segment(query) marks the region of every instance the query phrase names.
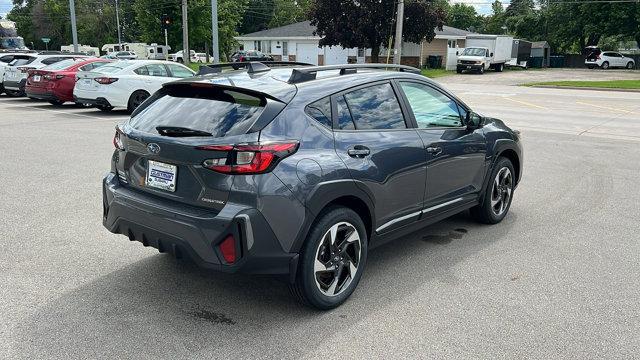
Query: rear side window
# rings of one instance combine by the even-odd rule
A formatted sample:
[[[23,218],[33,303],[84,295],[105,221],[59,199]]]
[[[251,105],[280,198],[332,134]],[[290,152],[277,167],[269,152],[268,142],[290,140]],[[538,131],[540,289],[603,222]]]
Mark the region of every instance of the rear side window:
[[[11,62],[14,58],[14,56],[12,55],[7,55],[5,56],[1,56],[0,58],[0,62],[7,63]]]
[[[363,88],[344,94],[347,106],[357,130],[370,129],[397,129],[406,128],[406,125],[399,102],[390,83],[384,83]]]
[[[12,66],[17,66],[26,65],[32,63],[35,59],[35,57],[27,57],[17,56],[8,64]]]
[[[167,66],[169,67],[172,74],[172,77],[181,78],[186,78],[194,76],[194,74],[188,69],[180,65],[174,64],[168,64]]]
[[[146,66],[142,66],[134,70],[135,73],[139,75],[149,75],[148,71]]]
[[[330,98],[325,98],[308,105],[305,110],[306,114],[313,118],[320,123],[328,128],[332,128],[331,111],[331,103]]]
[[[60,61],[64,59],[65,58],[55,57],[48,57],[50,58],[46,58],[41,61],[43,63],[41,64],[50,65],[52,64]]]
[[[169,77],[167,70],[164,65],[160,64],[150,64],[146,66],[148,73],[148,75],[152,76],[163,77]]]
[[[338,128],[342,130],[354,130],[355,126],[352,119],[350,111],[344,98],[344,96],[339,96],[336,101],[336,106],[338,122]]]
[[[72,66],[76,63],[76,60],[72,59],[64,59],[64,60],[52,63],[52,64],[47,66],[42,69],[44,70],[60,70],[65,69]]]
[[[130,125],[137,130],[149,133],[158,133],[156,128],[160,126],[183,127],[193,130],[208,132],[214,137],[221,137],[245,133],[252,126],[262,113],[266,104],[266,99],[226,89],[216,88],[204,88],[176,87],[172,89],[164,89],[165,93],[130,120]]]

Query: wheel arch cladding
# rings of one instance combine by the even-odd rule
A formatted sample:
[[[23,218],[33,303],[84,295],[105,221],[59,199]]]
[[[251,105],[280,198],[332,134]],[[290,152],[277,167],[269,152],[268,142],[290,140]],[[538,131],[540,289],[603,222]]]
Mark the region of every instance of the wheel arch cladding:
[[[359,215],[365,226],[365,230],[367,231],[367,240],[370,241],[372,232],[372,219],[371,210],[367,204],[363,200],[356,196],[352,195],[346,195],[335,199],[331,201],[324,206],[323,211],[333,206],[339,206],[348,208],[352,210]]]
[[[512,149],[505,149],[498,154],[498,157],[504,157],[510,160],[514,168],[516,181],[516,185],[519,182],[520,178],[520,159],[517,153]]]

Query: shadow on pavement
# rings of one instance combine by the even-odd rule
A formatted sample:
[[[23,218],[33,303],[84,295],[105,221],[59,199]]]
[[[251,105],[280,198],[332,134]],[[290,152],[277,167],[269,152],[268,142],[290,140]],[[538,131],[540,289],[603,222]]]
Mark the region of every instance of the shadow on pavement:
[[[451,267],[498,241],[507,240],[507,234],[518,215],[511,213],[502,224],[490,227],[477,224],[464,212],[412,235],[373,250],[370,254],[365,274],[352,298],[340,308],[327,312],[320,312],[301,306],[289,295],[286,283],[269,277],[214,273],[197,268],[189,262],[177,262],[167,255],[152,255],[43,303],[28,320],[15,329],[18,338],[12,353],[29,358],[123,357],[128,358],[229,357],[257,358],[262,357],[300,357],[319,346],[319,337],[325,337],[324,341],[343,341],[357,323],[369,321],[369,316],[391,307],[402,307],[405,302],[420,301],[414,297],[420,287],[458,281]],[[130,246],[140,246],[136,241]]]

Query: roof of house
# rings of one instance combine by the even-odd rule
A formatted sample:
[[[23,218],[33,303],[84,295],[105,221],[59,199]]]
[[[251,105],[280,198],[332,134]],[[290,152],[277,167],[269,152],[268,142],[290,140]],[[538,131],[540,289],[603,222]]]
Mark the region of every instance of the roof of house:
[[[534,48],[540,48],[549,47],[549,45],[547,41],[535,41],[534,43],[533,41],[531,47]]]
[[[247,34],[240,35],[240,37],[255,38],[267,38],[290,37],[314,37],[315,26],[312,26],[310,21],[304,21],[296,23],[274,28],[264,30]]]
[[[239,35],[239,38],[272,38],[295,37],[312,37],[321,38],[314,34],[316,27],[312,25],[310,21],[304,21],[296,23],[251,33]],[[451,36],[456,37],[465,36],[472,33],[472,32],[444,25],[442,30],[435,29],[436,36],[443,37]]]

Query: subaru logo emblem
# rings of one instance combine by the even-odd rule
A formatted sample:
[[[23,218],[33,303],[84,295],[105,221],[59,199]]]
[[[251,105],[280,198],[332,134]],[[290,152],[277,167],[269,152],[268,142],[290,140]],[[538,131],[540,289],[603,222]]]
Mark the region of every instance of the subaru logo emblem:
[[[157,154],[159,153],[161,149],[159,145],[155,143],[149,143],[147,146],[148,151],[153,154]]]

